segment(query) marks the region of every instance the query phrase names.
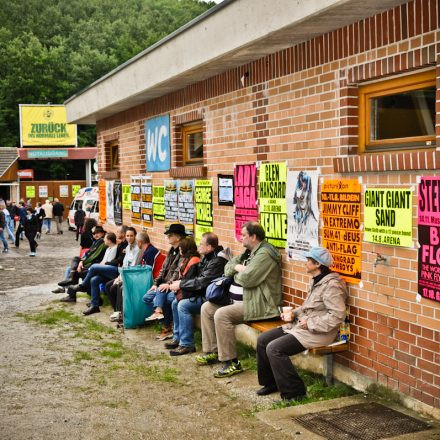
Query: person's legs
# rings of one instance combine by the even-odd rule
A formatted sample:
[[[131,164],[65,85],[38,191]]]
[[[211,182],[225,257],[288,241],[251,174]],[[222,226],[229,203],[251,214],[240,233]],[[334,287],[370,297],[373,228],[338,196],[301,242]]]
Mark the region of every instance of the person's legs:
[[[47,231],[46,229],[46,234],[50,234],[51,230],[51,218],[45,218],[44,221],[46,225]]]
[[[179,302],[175,298],[171,306],[172,310],[173,322],[173,340],[176,342],[180,342],[180,328],[178,308]]]
[[[57,233],[60,234],[63,232],[62,229],[62,216],[55,216],[55,220],[57,229]]]
[[[162,323],[164,327],[167,327],[171,325],[172,319],[173,318],[171,306],[175,298],[175,293],[170,291],[166,295],[164,303],[162,307],[164,317]]]
[[[112,306],[114,311],[116,311],[117,290],[117,285],[114,284],[114,280],[112,280],[107,282],[105,288],[105,292]]]
[[[123,288],[122,283],[116,285],[116,304],[115,311],[120,311],[122,314],[123,310]]]
[[[153,305],[157,290],[150,290],[146,292],[147,293],[143,296],[142,300],[145,304],[149,305]]]
[[[104,278],[99,275],[96,275],[91,278],[90,284],[91,288],[90,290],[91,292],[91,306],[95,307],[99,307],[100,305],[100,287],[99,289],[100,284],[104,281]]]
[[[177,306],[180,334],[180,346],[187,347],[194,347],[194,330],[193,315],[200,313],[200,311],[202,304],[202,297],[195,297],[197,298],[183,299],[179,302]],[[174,312],[173,317],[174,319]]]
[[[87,292],[90,292],[91,285],[90,284],[92,278],[98,275],[101,279],[101,282],[103,282],[115,279],[118,275],[118,271],[117,267],[112,266],[108,265],[98,264],[93,264],[88,270],[85,278],[81,281],[81,287],[87,288]]]
[[[21,224],[19,224],[16,231],[15,240],[15,245],[18,249],[20,242],[20,236],[23,231],[23,228]]]
[[[13,242],[15,242],[14,233],[14,223],[12,218],[10,217],[9,216],[6,222],[6,227],[8,234],[9,239]]]
[[[202,350],[206,353],[210,353],[217,352],[217,340],[215,330],[214,316],[216,312],[221,306],[215,304],[208,301],[201,306],[201,319],[202,341]]]
[[[4,248],[3,252],[8,252],[9,247],[7,241],[4,236],[4,232],[2,229],[0,232],[0,241],[2,241]]]
[[[35,240],[35,236],[36,234],[32,232],[32,233],[27,234],[26,237],[28,239],[30,247],[30,250],[31,254],[35,254],[36,250],[36,245],[37,245]]]

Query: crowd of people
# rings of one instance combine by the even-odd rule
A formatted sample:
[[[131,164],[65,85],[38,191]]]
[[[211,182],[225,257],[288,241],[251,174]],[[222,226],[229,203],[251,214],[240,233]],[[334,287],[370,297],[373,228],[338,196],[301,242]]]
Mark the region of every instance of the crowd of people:
[[[317,247],[304,254],[306,260],[305,269],[311,280],[307,296],[303,304],[288,314],[282,312],[282,283],[281,256],[278,250],[266,241],[265,231],[258,222],[249,222],[242,226],[241,239],[244,251],[235,257],[220,245],[218,236],[212,232],[204,233],[198,246],[181,224],[171,224],[165,232],[170,246],[164,262],[160,257],[160,251],[151,243],[147,232],[137,232],[134,227],[118,226],[116,234],[106,231],[92,219],[86,219],[81,230],[80,253],[71,262],[54,293],[68,292],[62,302],[76,302],[78,292],[86,292],[92,297],[83,315],[99,313],[105,294],[109,299],[114,311],[109,318],[123,326],[123,298],[124,292],[121,269],[132,266],[150,265],[155,276],[152,286],[146,292],[138,306],[154,310],[146,321],[160,322],[162,328],[157,340],[163,341],[171,356],[187,355],[196,351],[194,336],[194,316],[200,314],[203,352],[194,359],[200,365],[222,364],[214,374],[216,378],[230,377],[243,371],[236,349],[235,326],[244,322],[282,319],[286,324],[260,335],[257,342],[258,379],[261,387],[256,394],[265,395],[279,391],[283,400],[301,399],[306,393],[306,387],[290,361],[290,356],[314,347],[326,345],[335,340],[339,325],[345,318],[347,288],[339,274],[331,271],[332,257],[326,248]],[[218,298],[208,295],[214,286],[224,292]]]
[[[63,231],[62,227],[64,207],[56,197],[52,203],[49,199],[42,205],[39,201],[34,208],[29,201],[21,200],[17,203],[14,201],[0,199],[0,240],[3,245],[3,253],[9,253],[9,245],[5,235],[6,233],[12,245],[19,249],[21,240],[28,239],[30,250],[29,256],[35,257],[38,245],[37,241],[41,236],[43,228],[46,234],[50,234],[52,221],[55,221],[57,228],[57,233],[62,235]]]

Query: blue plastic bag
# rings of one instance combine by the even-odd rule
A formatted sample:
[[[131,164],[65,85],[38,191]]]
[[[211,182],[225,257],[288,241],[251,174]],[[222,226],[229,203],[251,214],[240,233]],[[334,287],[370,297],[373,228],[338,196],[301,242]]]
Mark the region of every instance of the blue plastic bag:
[[[152,268],[149,266],[136,266],[132,267],[123,268],[121,273],[123,284],[123,318],[124,328],[131,329],[144,324],[145,322],[145,318],[152,314],[152,307],[145,304],[142,299],[145,294],[151,287],[153,283],[152,272]]]

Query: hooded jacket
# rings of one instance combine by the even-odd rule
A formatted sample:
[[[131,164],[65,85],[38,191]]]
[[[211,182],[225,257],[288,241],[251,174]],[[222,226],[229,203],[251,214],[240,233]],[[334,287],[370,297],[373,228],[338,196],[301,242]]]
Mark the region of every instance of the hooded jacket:
[[[263,239],[251,252],[246,262],[246,267],[244,271],[239,273],[235,270],[235,266],[243,263],[242,255],[235,257],[228,262],[225,267],[225,276],[234,276],[234,281],[243,287],[243,299],[244,321],[252,321],[274,318],[279,316],[279,307],[282,302],[281,271],[281,256],[277,249]]]
[[[306,348],[312,348],[327,345],[335,341],[339,326],[345,318],[348,293],[346,285],[340,275],[334,272],[331,272],[314,284],[313,279],[309,286],[307,296],[302,305],[294,310],[295,317],[299,320],[294,326],[289,329],[284,326],[286,332],[290,333],[297,338],[300,343]],[[299,328],[299,321],[307,320],[307,329]]]

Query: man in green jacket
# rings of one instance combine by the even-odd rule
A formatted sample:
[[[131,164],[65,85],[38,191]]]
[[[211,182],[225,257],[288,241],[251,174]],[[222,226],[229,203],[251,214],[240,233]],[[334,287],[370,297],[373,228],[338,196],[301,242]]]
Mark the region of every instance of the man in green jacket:
[[[225,364],[213,375],[218,378],[227,377],[243,371],[236,352],[235,326],[246,321],[255,321],[279,317],[279,307],[282,302],[281,271],[281,257],[278,251],[265,240],[265,231],[258,222],[247,222],[242,229],[242,243],[246,250],[243,254],[231,259],[225,267],[225,275],[233,277],[234,281],[230,289],[230,294],[233,304],[225,306],[220,306],[206,301],[201,308],[201,321],[203,350],[206,354],[196,358],[197,362],[202,365],[212,364],[220,361]]]

